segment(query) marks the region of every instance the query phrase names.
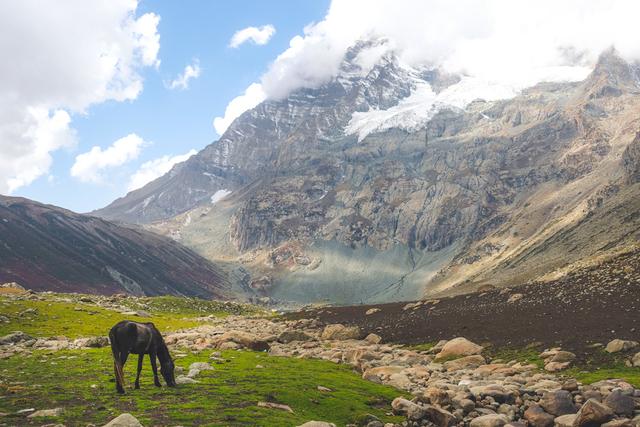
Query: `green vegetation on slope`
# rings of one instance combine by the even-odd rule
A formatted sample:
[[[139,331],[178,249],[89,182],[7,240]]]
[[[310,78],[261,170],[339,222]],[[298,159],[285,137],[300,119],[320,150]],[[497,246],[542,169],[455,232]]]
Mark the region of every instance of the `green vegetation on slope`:
[[[142,310],[148,313],[151,317],[143,317],[132,315],[124,315],[118,311],[100,306],[94,303],[80,301],[81,295],[46,295],[44,300],[16,299],[0,296],[0,312],[10,320],[5,323],[0,323],[0,335],[19,330],[37,337],[45,337],[63,335],[69,338],[100,335],[106,336],[110,328],[120,320],[126,319],[144,322],[153,322],[162,331],[173,331],[178,329],[198,326],[204,322],[192,319],[196,317],[207,316],[221,317],[231,314],[249,314],[259,312],[248,306],[191,298],[167,297],[147,297],[143,298],[127,297],[119,299],[118,303],[130,310],[137,311]],[[87,300],[99,298],[94,296],[84,296]]]
[[[123,412],[130,412],[145,425],[254,425],[287,426],[298,425],[310,420],[325,420],[341,425],[353,422],[367,414],[372,414],[386,421],[400,420],[385,414],[391,400],[402,393],[395,389],[363,380],[348,367],[325,361],[272,357],[264,353],[245,351],[225,351],[222,355],[228,362],[214,365],[214,370],[204,371],[197,377],[198,384],[181,385],[176,388],[154,388],[148,358],[145,361],[140,390],[132,390],[136,361],[135,355],[126,365],[127,394],[123,396],[116,395],[112,378],[112,364],[109,348],[82,351],[38,352],[26,357],[13,357],[2,361],[2,381],[0,385],[0,412],[12,413],[27,408],[43,409],[61,407],[66,409],[62,417],[32,420],[14,415],[4,419],[10,424],[41,425],[46,422],[62,422],[68,425],[102,424]],[[209,351],[176,359],[176,365],[187,369],[191,362],[208,361]],[[289,405],[295,413],[256,406],[259,401],[275,402]],[[333,391],[319,391],[318,386],[327,387]]]

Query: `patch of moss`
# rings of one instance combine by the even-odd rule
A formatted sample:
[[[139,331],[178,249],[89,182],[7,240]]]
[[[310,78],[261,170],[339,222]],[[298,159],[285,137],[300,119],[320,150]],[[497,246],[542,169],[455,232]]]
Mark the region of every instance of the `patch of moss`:
[[[145,359],[140,390],[132,390],[132,383],[135,376],[136,356],[132,356],[126,366],[127,394],[123,396],[116,395],[114,388],[111,357],[108,348],[53,352],[38,351],[27,357],[13,357],[3,361],[2,370],[3,381],[0,385],[0,412],[14,414],[17,410],[33,407],[40,409],[63,407],[65,411],[61,417],[33,420],[13,415],[4,419],[10,424],[39,425],[48,422],[59,422],[68,425],[103,424],[123,412],[130,412],[145,425],[225,425],[230,426],[253,425],[286,426],[298,425],[310,420],[323,420],[342,425],[354,422],[371,414],[386,422],[399,422],[400,418],[387,415],[391,400],[404,393],[390,387],[366,381],[346,366],[323,361],[268,356],[264,353],[245,351],[227,351],[222,353],[227,362],[214,365],[214,370],[202,372],[197,378],[198,384],[181,385],[176,388],[154,388],[148,359]],[[176,359],[176,365],[186,369],[192,361],[208,361],[210,352],[203,352]],[[293,413],[256,406],[259,401],[268,401],[286,404],[292,408]],[[329,387],[330,392],[319,391],[318,386]]]

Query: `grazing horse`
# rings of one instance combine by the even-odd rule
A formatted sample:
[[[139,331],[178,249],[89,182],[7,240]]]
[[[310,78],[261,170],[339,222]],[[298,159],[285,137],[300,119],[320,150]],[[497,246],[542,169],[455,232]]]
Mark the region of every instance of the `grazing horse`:
[[[125,320],[118,323],[110,329],[109,336],[114,362],[114,369],[116,380],[116,389],[118,393],[124,394],[124,379],[123,368],[130,353],[138,355],[137,375],[135,382],[135,389],[139,389],[139,382],[144,354],[149,355],[154,377],[154,383],[157,388],[161,386],[157,372],[156,357],[160,360],[161,372],[167,385],[171,387],[176,386],[174,374],[174,364],[171,358],[167,347],[160,333],[153,323],[141,323]]]

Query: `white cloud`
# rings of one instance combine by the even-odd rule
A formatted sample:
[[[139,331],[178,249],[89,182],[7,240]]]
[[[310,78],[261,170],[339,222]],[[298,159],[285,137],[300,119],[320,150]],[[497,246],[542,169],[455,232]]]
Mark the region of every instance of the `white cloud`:
[[[249,40],[258,45],[265,45],[275,33],[275,27],[272,25],[265,25],[260,27],[248,27],[235,32],[230,41],[229,47],[236,48]]]
[[[420,0],[333,0],[325,19],[304,29],[303,35],[294,37],[288,49],[277,57],[261,81],[264,91],[269,98],[281,98],[299,87],[314,87],[326,82],[336,74],[346,49],[360,39],[372,37],[384,37],[390,39],[402,61],[410,65],[425,65],[438,66],[447,70],[516,87],[531,83],[540,78],[564,78],[571,73],[553,74],[558,67],[591,66],[602,51],[613,45],[628,59],[640,59],[640,34],[637,30],[637,17],[640,12],[640,3],[618,0],[605,2],[597,0],[543,0],[535,2],[515,2],[508,0],[436,0],[427,2]]]
[[[140,137],[134,133],[132,133],[115,141],[112,145],[103,150],[101,147],[95,146],[89,151],[76,156],[75,162],[70,171],[72,176],[84,182],[101,183],[104,179],[102,174],[104,170],[119,166],[137,158],[141,150],[147,143]]]
[[[47,173],[52,163],[51,152],[75,144],[75,133],[71,126],[72,114],[85,112],[91,105],[110,100],[122,101],[135,99],[142,89],[143,81],[139,73],[142,67],[158,67],[159,36],[157,32],[159,17],[152,13],[136,16],[137,1],[133,0],[119,0],[99,2],[72,0],[56,3],[55,7],[44,7],[38,0],[23,0],[18,2],[0,2],[0,27],[3,35],[0,39],[0,56],[8,66],[0,67],[0,193],[11,193]]]
[[[184,90],[188,89],[190,80],[194,79],[199,77],[201,73],[201,69],[199,64],[199,60],[196,58],[193,62],[185,67],[184,71],[180,74],[173,80],[169,82],[165,82],[165,86],[170,89],[179,89]]]
[[[216,132],[220,135],[222,135],[233,121],[245,111],[254,107],[265,99],[265,95],[261,85],[253,82],[245,91],[244,94],[233,99],[226,107],[224,117],[218,117],[214,118],[213,125]]]
[[[140,167],[130,178],[127,191],[132,191],[142,187],[152,181],[169,172],[174,165],[185,161],[189,158],[197,153],[196,150],[193,149],[184,154],[172,156],[167,155],[143,163]]]

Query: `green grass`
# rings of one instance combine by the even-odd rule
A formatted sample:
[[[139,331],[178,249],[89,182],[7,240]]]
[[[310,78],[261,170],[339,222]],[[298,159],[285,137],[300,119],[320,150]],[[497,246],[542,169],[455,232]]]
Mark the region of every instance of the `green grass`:
[[[197,378],[199,384],[181,385],[176,388],[155,388],[147,359],[144,367],[140,390],[132,390],[136,359],[130,359],[126,366],[127,394],[123,396],[116,395],[112,379],[112,364],[109,349],[100,349],[51,352],[38,352],[26,357],[13,357],[2,361],[0,372],[0,412],[14,414],[17,410],[34,407],[40,409],[65,407],[63,417],[31,420],[13,415],[3,418],[8,424],[35,425],[58,422],[68,425],[103,424],[123,412],[130,412],[145,425],[242,425],[295,426],[310,420],[321,420],[333,422],[341,426],[361,419],[367,414],[372,414],[387,422],[400,421],[400,418],[386,415],[392,399],[405,393],[389,387],[363,380],[348,367],[324,361],[276,357],[271,357],[264,353],[245,351],[227,351],[222,354],[229,362],[214,365],[214,371],[203,371]],[[194,361],[208,361],[209,351],[177,359],[176,364],[185,368]],[[293,414],[275,409],[258,408],[257,401],[270,401],[288,405],[294,410]],[[329,387],[332,392],[319,392],[317,386]]]
[[[612,354],[608,353],[602,349],[596,349],[587,359],[582,361],[575,366],[566,371],[561,374],[573,377],[586,384],[590,384],[599,381],[613,378],[625,380],[637,388],[640,388],[640,368],[626,366],[625,361],[632,355],[629,353],[616,353]]]
[[[257,310],[235,304],[227,305],[221,302],[196,299],[171,297],[127,298],[122,299],[122,304],[132,311],[145,310],[151,317],[126,316],[117,311],[100,307],[95,304],[74,301],[70,302],[55,300],[63,295],[51,295],[45,300],[16,300],[6,297],[0,297],[0,313],[9,318],[9,323],[0,323],[0,336],[18,330],[37,337],[46,337],[63,335],[69,338],[100,335],[106,335],[111,327],[120,320],[126,319],[144,322],[152,322],[162,331],[169,331],[197,326],[204,323],[191,318],[211,315],[222,317],[231,313],[246,314],[258,313]],[[25,313],[29,308],[37,311]]]
[[[544,367],[544,361],[539,356],[541,350],[537,348],[533,348],[529,347],[525,348],[497,348],[489,347],[483,351],[482,355],[487,356],[493,360],[501,359],[505,363],[509,362],[513,360],[526,364],[533,364],[537,366],[541,369]]]

